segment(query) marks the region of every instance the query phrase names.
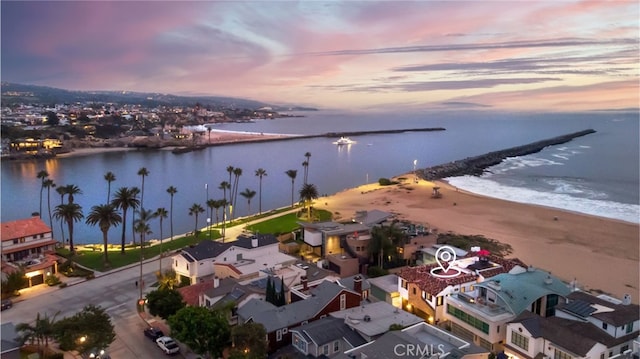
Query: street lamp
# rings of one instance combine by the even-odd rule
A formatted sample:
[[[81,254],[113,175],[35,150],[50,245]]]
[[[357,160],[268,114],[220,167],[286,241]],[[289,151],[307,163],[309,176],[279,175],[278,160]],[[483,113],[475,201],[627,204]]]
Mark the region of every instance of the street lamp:
[[[213,239],[212,238],[212,236],[211,231],[212,233],[211,226],[211,219],[209,216],[206,220],[207,224],[207,226],[209,233],[209,240]]]
[[[210,212],[209,214],[210,208],[208,205],[209,196],[208,195],[208,184],[205,183],[206,198],[206,202],[205,203],[207,207],[207,217],[211,217]]]
[[[418,159],[414,159],[413,164],[414,180],[415,183],[419,182],[418,181],[416,172],[417,160]]]

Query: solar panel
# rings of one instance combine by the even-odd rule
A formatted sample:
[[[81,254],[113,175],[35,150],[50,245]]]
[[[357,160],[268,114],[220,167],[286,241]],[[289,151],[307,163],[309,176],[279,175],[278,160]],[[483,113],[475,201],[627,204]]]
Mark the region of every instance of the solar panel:
[[[596,309],[592,307],[590,303],[582,300],[574,300],[567,304],[564,309],[570,312],[578,315],[585,318],[589,316],[592,313],[596,311]]]

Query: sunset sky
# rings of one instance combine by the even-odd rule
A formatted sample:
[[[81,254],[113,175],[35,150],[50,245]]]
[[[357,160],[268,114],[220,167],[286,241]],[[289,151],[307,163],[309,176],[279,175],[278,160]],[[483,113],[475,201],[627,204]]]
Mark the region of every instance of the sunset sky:
[[[1,81],[57,87],[73,90],[117,90],[169,93],[179,95],[210,95],[240,97],[280,104],[308,105],[323,108],[386,109],[422,109],[433,108],[562,111],[601,109],[639,108],[639,1],[381,1],[352,1],[332,2],[310,1],[206,1],[192,2],[164,1],[112,2],[78,1],[15,2],[1,1]]]

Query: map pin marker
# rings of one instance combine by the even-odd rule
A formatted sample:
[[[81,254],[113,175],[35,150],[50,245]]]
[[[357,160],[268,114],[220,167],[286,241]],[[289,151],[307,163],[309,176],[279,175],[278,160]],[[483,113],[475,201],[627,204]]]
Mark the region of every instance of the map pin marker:
[[[436,262],[446,274],[451,266],[452,262],[456,260],[456,254],[454,250],[450,247],[446,246],[441,246],[436,252]]]

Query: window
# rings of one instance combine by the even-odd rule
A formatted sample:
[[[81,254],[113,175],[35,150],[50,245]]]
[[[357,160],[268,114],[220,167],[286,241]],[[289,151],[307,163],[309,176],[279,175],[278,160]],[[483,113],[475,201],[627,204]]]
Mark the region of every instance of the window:
[[[633,330],[633,322],[631,322],[626,325],[626,332],[627,334],[632,332]]]
[[[604,359],[605,358],[605,354],[603,352],[600,356],[600,359]]]
[[[37,239],[37,235],[33,235],[32,238],[32,239],[36,240],[34,239]]]
[[[417,293],[417,288],[415,287],[413,287],[413,295],[416,295]]]
[[[287,334],[288,332],[288,328],[283,328],[282,330],[283,334]]]
[[[438,296],[436,299],[436,306],[442,306],[443,304],[443,298],[442,296]]]
[[[514,331],[512,331],[511,334],[511,343],[528,352],[528,348],[529,338],[525,336]]]
[[[626,351],[629,350],[629,346],[628,344],[623,346],[622,346],[620,350],[620,354],[622,354]]]
[[[603,321],[602,325],[602,329],[605,329],[605,331],[608,327],[607,323],[604,323]]]
[[[401,280],[401,287],[405,289],[408,289],[408,285],[406,280],[402,279]]]
[[[368,298],[368,290],[366,290],[362,292],[362,298],[363,300],[367,300]]]
[[[277,341],[281,341],[282,339],[282,330],[277,330],[276,333],[276,339]]]
[[[329,345],[327,344],[322,347],[322,354],[328,355],[329,353]]]
[[[186,266],[186,270],[189,270],[189,265],[187,262]]]
[[[556,348],[554,348],[554,359],[572,359],[572,356]]]
[[[305,354],[307,354],[307,343],[303,340],[300,337],[297,333],[295,333],[292,340],[293,346],[297,348],[302,352]]]
[[[14,239],[13,242],[13,244],[18,244],[19,242],[19,240],[18,239]]]
[[[340,310],[342,310],[346,309],[346,294],[341,294],[340,297]]]
[[[340,349],[340,344],[338,340],[336,340],[335,342],[334,340],[333,347],[333,351],[334,353],[339,351]]]
[[[23,237],[21,238],[20,239],[20,243],[25,243],[25,238]]]
[[[484,322],[481,320],[451,305],[447,305],[447,313],[459,319],[465,323],[481,331],[486,334],[489,334],[489,324]]]

